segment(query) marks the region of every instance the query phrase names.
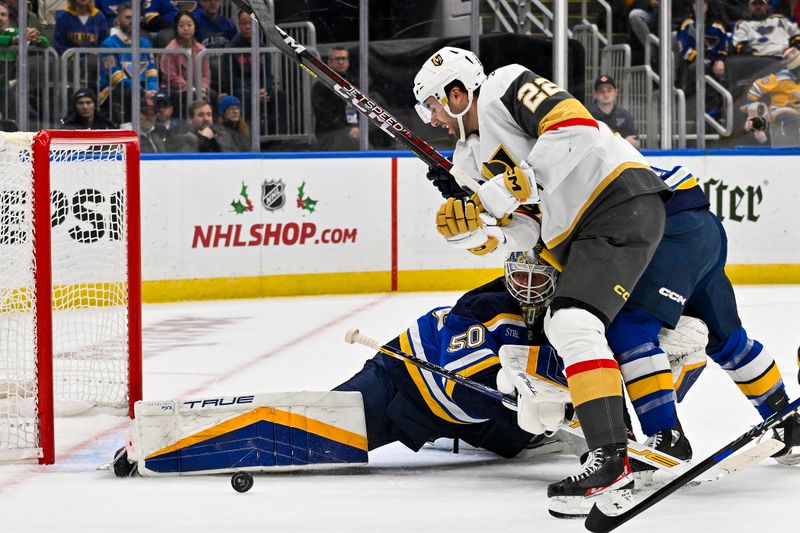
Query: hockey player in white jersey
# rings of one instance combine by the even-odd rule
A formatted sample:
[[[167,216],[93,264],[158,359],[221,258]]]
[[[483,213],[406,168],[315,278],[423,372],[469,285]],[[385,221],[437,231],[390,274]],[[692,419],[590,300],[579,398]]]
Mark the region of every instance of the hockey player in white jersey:
[[[515,223],[515,219],[531,215],[519,206],[538,206],[541,216],[541,239],[564,269],[545,321],[546,334],[564,361],[571,396],[591,451],[581,473],[548,486],[549,497],[580,497],[631,487],[632,479],[627,455],[620,370],[603,333],[622,307],[651,258],[663,232],[665,216],[664,202],[671,194],[637,151],[592,117],[583,105],[563,89],[519,65],[505,66],[486,76],[478,58],[469,51],[445,46],[426,61],[415,78],[414,91],[420,116],[435,126],[445,127],[459,138],[453,161],[462,171],[485,180],[473,201],[448,200],[437,215],[439,228],[450,243],[481,255],[508,244],[514,249],[514,233],[500,229]],[[466,139],[476,133],[477,142]]]

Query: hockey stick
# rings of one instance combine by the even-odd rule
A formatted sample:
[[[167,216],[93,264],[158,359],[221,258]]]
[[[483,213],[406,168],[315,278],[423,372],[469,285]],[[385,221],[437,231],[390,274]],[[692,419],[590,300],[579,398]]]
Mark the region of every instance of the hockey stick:
[[[429,362],[385,344],[360,333],[358,329],[350,329],[345,336],[345,341],[351,344],[355,343],[364,345],[391,357],[409,362],[415,366],[419,367],[458,383],[466,387],[514,407],[517,407],[517,400],[515,396],[504,393]]]
[[[316,78],[341,98],[354,106],[357,111],[366,117],[369,121],[392,137],[398,139],[404,144],[418,157],[429,166],[437,165],[450,172],[460,184],[476,192],[480,186],[478,182],[444,156],[395,118],[390,113],[351,84],[276,25],[274,19],[273,0],[232,0],[238,7],[253,17],[267,36],[268,40],[284,54],[296,62],[304,70]]]
[[[518,406],[516,396],[503,393],[497,390],[465,377],[386,344],[382,344],[376,340],[360,333],[358,329],[350,329],[345,336],[345,341],[351,344],[356,343],[364,345],[386,355],[408,362],[416,367],[425,369],[433,373],[458,383],[466,387],[514,407]],[[683,467],[687,466],[685,462],[633,440],[628,440],[628,453],[638,460],[655,468],[669,472],[674,475]],[[577,420],[573,420],[561,425],[561,430],[579,437],[585,438]]]
[[[595,503],[585,522],[585,528],[594,533],[603,533],[610,532],[653,506],[713,467],[722,463],[725,459],[757,438],[772,429],[797,411],[800,406],[800,399],[796,399],[781,411],[772,415],[701,462],[691,467],[685,472],[644,499],[618,515],[608,515],[602,512]]]

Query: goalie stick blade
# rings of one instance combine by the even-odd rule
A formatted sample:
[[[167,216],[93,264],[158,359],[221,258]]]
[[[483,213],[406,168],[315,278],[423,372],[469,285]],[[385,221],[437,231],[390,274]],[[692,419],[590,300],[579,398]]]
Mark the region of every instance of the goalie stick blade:
[[[453,166],[452,162],[405,126],[388,111],[347,81],[302,45],[275,24],[273,0],[232,0],[238,7],[253,16],[271,44],[330,89],[338,96],[352,105],[374,125],[401,142],[418,157],[429,166],[436,165],[448,170],[460,184],[477,193],[479,186],[477,181],[461,169]]]
[[[783,410],[771,416],[696,465],[633,506],[618,515],[608,515],[604,513],[595,505],[591,510],[585,522],[586,529],[594,533],[606,533],[612,531],[653,506],[713,467],[717,465],[750,442],[772,429],[800,408],[800,399],[795,399]]]

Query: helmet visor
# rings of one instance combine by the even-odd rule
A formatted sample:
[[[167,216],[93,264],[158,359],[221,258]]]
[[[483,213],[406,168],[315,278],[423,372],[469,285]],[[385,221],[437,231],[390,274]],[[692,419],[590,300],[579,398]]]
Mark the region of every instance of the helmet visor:
[[[430,106],[425,103],[419,102],[415,104],[415,109],[421,120],[426,124],[430,124],[432,119],[432,115],[433,111]]]

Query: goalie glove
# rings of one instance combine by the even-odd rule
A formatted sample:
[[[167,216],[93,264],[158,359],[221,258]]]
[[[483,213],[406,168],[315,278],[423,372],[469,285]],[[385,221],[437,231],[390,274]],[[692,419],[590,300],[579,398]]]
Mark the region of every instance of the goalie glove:
[[[486,212],[499,219],[512,212],[522,204],[536,204],[540,201],[533,171],[525,160],[519,166],[511,167],[503,173],[482,184],[477,193]]]
[[[465,249],[476,255],[486,255],[497,249],[498,245],[505,242],[505,237],[500,227],[501,223],[494,217],[484,212],[480,204],[472,200],[449,198],[439,209],[436,215],[437,231],[453,246],[460,249]]]
[[[552,433],[558,430],[565,419],[567,406],[571,401],[568,390],[563,389],[527,373],[528,355],[530,347],[523,345],[505,345],[500,348],[499,353],[501,368],[497,375],[497,389],[507,394],[515,394],[517,398],[517,420],[520,428],[532,434]]]

